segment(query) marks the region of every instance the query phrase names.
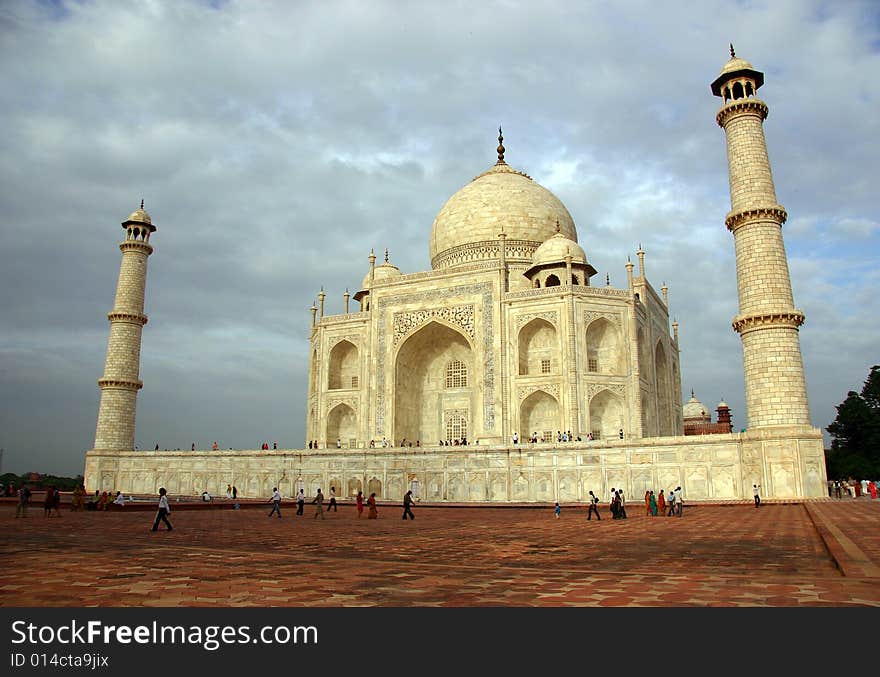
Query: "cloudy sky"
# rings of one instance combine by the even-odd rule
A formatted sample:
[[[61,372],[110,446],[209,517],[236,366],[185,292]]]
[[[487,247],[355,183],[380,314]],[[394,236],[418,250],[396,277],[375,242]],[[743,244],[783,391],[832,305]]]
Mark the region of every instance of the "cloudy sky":
[[[682,386],[713,409],[722,396],[731,406],[737,429],[746,425],[740,341],[729,325],[737,309],[733,239],[722,224],[729,205],[725,140],[714,119],[720,101],[708,89],[728,57],[728,42],[767,77],[760,94],[771,108],[765,129],[778,197],[790,215],[784,231],[796,304],[808,317],[800,332],[814,426],[825,428],[849,389],[858,390],[880,355],[878,244],[880,9],[875,2],[749,1],[657,2],[148,2],[6,2],[0,5],[0,437],[4,471],[77,474],[94,439],[99,391],[118,269],[121,223],[143,198],[156,226],[149,266],[137,425],[138,446],[253,448],[266,439],[286,448],[303,445],[310,305],[323,284],[328,314],[341,312],[344,290],[357,291],[372,247],[408,273],[429,269],[428,240],[433,218],[451,194],[494,162],[498,124],[503,123],[508,162],[553,191],[569,208],[591,263],[617,287],[626,285],[625,261],[642,243],[648,275],[655,287],[668,283],[671,312],[680,321]]]

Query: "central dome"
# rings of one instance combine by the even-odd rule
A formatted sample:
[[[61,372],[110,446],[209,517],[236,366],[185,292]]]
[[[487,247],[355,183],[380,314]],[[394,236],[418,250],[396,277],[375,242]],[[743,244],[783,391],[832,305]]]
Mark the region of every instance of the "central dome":
[[[433,223],[430,242],[431,265],[433,269],[446,268],[482,260],[498,259],[499,234],[503,231],[506,235],[506,257],[511,263],[531,263],[531,256],[540,244],[557,233],[557,221],[560,233],[570,240],[577,241],[575,225],[567,209],[555,195],[525,174],[511,168],[502,161],[474,179],[454,194],[441,209]]]

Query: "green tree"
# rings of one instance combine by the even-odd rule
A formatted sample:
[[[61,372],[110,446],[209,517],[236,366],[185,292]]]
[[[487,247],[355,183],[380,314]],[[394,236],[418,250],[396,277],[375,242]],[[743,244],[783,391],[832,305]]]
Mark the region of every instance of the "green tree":
[[[833,478],[858,478],[875,479],[880,476],[880,364],[872,367],[861,393],[850,391],[844,401],[836,407],[838,413],[835,421],[828,426],[827,430],[832,437],[832,446],[827,455],[828,477]]]

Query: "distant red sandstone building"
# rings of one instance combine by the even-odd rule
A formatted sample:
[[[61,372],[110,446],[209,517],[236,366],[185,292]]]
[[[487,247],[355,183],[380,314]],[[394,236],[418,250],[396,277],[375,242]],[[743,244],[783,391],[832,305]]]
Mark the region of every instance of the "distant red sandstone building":
[[[709,410],[696,398],[692,389],[690,399],[683,407],[684,435],[726,434],[732,432],[732,426],[731,413],[728,405],[722,400],[716,408],[717,422],[712,422]]]

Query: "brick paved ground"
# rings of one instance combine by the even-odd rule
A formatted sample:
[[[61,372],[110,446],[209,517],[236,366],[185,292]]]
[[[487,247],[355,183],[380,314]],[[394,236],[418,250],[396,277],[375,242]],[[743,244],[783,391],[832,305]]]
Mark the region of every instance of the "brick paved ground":
[[[604,508],[602,522],[586,521],[583,507],[563,507],[561,520],[554,519],[551,508],[470,508],[415,506],[416,522],[402,521],[398,506],[380,507],[380,520],[357,519],[353,506],[345,505],[322,521],[313,519],[310,505],[302,518],[285,502],[283,519],[265,517],[270,506],[236,511],[216,504],[209,510],[173,509],[174,532],[150,533],[153,512],[126,508],[106,513],[62,511],[62,518],[45,519],[40,505],[32,506],[26,519],[15,519],[11,505],[0,506],[0,555],[5,563],[0,578],[0,606],[502,606],[880,606],[880,500],[826,500],[795,504],[766,504],[757,510],[749,504],[687,506],[683,518],[645,517],[643,507],[630,503],[628,520],[612,521]]]

